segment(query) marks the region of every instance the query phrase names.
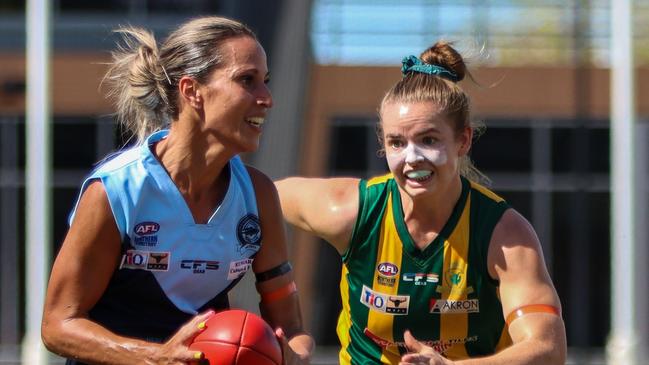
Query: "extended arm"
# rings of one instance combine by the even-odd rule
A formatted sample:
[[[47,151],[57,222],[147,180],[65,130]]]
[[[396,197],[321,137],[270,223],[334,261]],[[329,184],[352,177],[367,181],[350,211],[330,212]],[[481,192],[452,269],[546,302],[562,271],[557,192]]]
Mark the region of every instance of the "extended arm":
[[[209,314],[199,315],[184,327],[166,344],[155,344],[116,335],[88,318],[88,312],[97,302],[106,288],[112,275],[118,264],[120,253],[120,236],[111,212],[103,185],[99,182],[93,182],[83,194],[73,222],[53,266],[45,303],[42,326],[42,338],[48,349],[64,357],[73,358],[92,364],[186,364],[194,359],[194,352],[187,348],[188,343],[198,331],[197,325],[208,318]]]
[[[292,177],[275,182],[279,194],[284,217],[289,223],[306,231],[314,234],[326,240],[342,254],[346,251],[358,212],[358,186],[359,180],[354,178],[327,178],[329,179]]]
[[[545,266],[539,241],[532,227],[519,213],[510,209],[503,216],[494,231],[489,248],[488,258],[489,274],[500,282],[500,295],[505,318],[518,308],[534,305],[557,308],[560,313],[560,302]],[[403,356],[402,364],[416,363],[424,358],[431,364],[485,365],[496,364],[527,365],[541,365],[564,364],[566,357],[566,335],[563,321],[560,315],[542,312],[533,309],[528,313],[514,318],[508,329],[513,342],[511,346],[492,356],[452,362],[438,355],[408,336],[411,348],[420,353]]]

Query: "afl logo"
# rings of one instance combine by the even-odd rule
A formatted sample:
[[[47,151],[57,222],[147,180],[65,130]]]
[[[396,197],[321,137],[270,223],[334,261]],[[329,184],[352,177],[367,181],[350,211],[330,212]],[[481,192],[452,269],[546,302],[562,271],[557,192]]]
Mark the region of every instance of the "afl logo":
[[[396,276],[399,270],[397,266],[389,262],[383,262],[379,264],[378,263],[377,270],[379,272],[381,276],[382,275],[388,277]]]
[[[255,251],[259,249],[261,242],[262,237],[259,219],[255,214],[249,214],[241,218],[237,226],[237,237],[241,246],[241,250],[247,250],[251,249]]]
[[[137,235],[141,236],[154,234],[158,232],[160,227],[158,223],[154,222],[141,222],[134,227],[134,231]]]

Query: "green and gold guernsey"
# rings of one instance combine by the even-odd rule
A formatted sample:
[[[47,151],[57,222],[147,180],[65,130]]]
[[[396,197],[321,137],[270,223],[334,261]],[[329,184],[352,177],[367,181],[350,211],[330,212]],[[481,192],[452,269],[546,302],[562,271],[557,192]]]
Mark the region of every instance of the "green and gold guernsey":
[[[359,187],[359,212],[348,250],[344,255],[340,286],[342,301],[342,311],[338,320],[337,331],[342,347],[339,356],[340,364],[396,364],[406,351],[402,334],[408,328],[416,338],[435,349],[446,357],[455,360],[492,354],[511,344],[498,295],[498,283],[489,276],[486,263],[488,246],[494,227],[509,206],[504,200],[484,187],[462,178],[462,193],[448,221],[435,240],[422,251],[416,247],[405,225],[398,187],[391,174],[361,181]]]

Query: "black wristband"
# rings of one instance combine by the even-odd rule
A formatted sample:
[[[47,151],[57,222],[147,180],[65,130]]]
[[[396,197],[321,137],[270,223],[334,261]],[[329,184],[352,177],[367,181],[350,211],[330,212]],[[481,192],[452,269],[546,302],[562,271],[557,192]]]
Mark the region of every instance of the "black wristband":
[[[259,273],[254,274],[257,282],[261,282],[269,280],[287,273],[293,269],[291,265],[287,260],[279,265],[266,271]]]

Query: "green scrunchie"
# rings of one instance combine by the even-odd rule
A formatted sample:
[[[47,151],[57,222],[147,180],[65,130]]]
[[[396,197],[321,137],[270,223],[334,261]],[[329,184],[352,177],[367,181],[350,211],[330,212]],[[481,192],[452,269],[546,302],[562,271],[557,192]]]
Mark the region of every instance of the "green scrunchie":
[[[458,82],[459,80],[458,76],[454,73],[443,67],[438,65],[427,64],[421,61],[420,59],[413,55],[411,55],[403,58],[401,71],[404,77],[409,72],[416,72],[423,73],[431,75],[436,75],[447,79],[454,82]]]

